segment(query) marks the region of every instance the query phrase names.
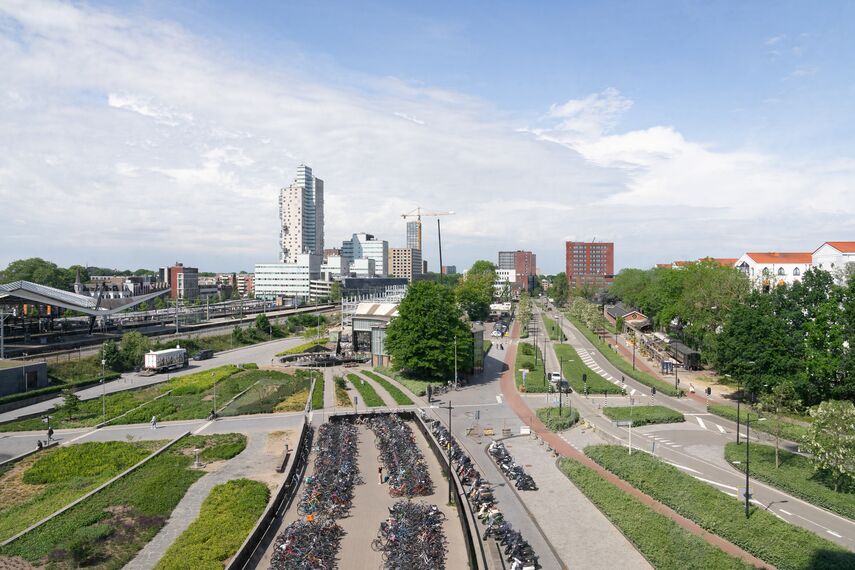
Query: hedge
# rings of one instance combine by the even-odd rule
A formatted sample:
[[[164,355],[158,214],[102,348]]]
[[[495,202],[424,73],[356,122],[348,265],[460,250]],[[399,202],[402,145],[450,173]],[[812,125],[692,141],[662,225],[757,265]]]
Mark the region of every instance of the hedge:
[[[363,405],[370,407],[379,407],[386,406],[384,402],[371,385],[355,374],[347,374],[347,378],[362,397]]]
[[[324,393],[325,381],[322,376],[316,379],[311,397],[312,405],[312,410],[324,409]]]
[[[775,446],[751,443],[750,460],[751,477],[760,480],[811,503],[837,513],[851,519],[855,519],[855,489],[839,492],[834,491],[831,483],[826,483],[821,473],[817,472],[809,458],[780,449],[780,466],[775,468]],[[725,449],[725,460],[744,473],[745,469],[745,455],[747,446],[729,442]],[[733,463],[739,461],[738,465]]]
[[[779,424],[781,427],[781,438],[789,441],[798,442],[802,441],[807,434],[809,428],[772,417],[768,417],[765,421],[761,422],[757,421],[760,416],[746,405],[742,405],[740,412],[740,417],[743,427],[746,418],[746,414],[750,414],[751,429],[768,433],[773,434],[777,431]],[[737,420],[737,407],[724,404],[710,404],[707,408],[708,412],[730,420],[736,422]]]
[[[584,394],[585,384],[582,380],[582,375],[586,374],[588,392],[590,395],[615,394],[624,394],[625,390],[620,386],[602,377],[584,364],[577,350],[572,346],[560,344],[553,347],[562,364],[562,374],[564,378],[577,393]]]
[[[539,420],[550,430],[554,432],[562,431],[568,429],[578,422],[579,418],[579,414],[576,408],[571,409],[566,405],[559,412],[559,408],[555,407],[546,407],[537,409],[536,414]]]
[[[568,320],[584,335],[605,358],[625,375],[641,383],[650,387],[655,387],[657,391],[672,396],[683,396],[682,390],[675,389],[673,385],[665,381],[655,377],[642,371],[637,368],[633,370],[632,365],[625,360],[606,343],[600,339],[582,323],[576,319],[567,315]]]
[[[585,448],[585,454],[632,485],[713,533],[717,534],[780,570],[829,570],[855,567],[855,553],[850,552],[806,529],[789,524],[761,508],[752,508],[750,518],[745,517],[743,503],[738,499],[728,496],[712,486],[697,480],[655,457],[642,453],[630,456],[622,446],[597,445]]]
[[[632,420],[635,427],[651,424],[678,423],[686,421],[684,415],[677,411],[667,407],[659,405],[639,405],[637,406],[604,406],[602,410],[605,416],[615,421],[621,421]]]
[[[221,570],[225,561],[235,554],[253,527],[266,506],[269,498],[269,491],[265,483],[244,479],[236,479],[214,487],[203,503],[197,519],[183,532],[169,548],[155,567],[156,570]]]
[[[572,459],[565,458],[560,461],[560,469],[573,483],[625,536],[657,570],[747,570],[751,566],[713,546],[700,537],[688,531],[669,518],[661,514],[624,492],[591,469]]]
[[[204,475],[204,471],[191,469],[194,448],[201,445],[203,457],[209,450],[214,456],[233,455],[235,434],[186,437],[138,469],[6,546],[0,548],[0,556],[20,556],[38,565],[45,565],[49,561],[64,561],[75,567],[97,564],[107,568],[119,568],[131,560],[141,548],[158,533],[191,484]],[[221,443],[232,447],[226,451]]]
[[[392,397],[398,405],[412,405],[413,401],[402,391],[399,388],[377,374],[370,371],[361,371],[365,376],[372,379],[382,386]]]

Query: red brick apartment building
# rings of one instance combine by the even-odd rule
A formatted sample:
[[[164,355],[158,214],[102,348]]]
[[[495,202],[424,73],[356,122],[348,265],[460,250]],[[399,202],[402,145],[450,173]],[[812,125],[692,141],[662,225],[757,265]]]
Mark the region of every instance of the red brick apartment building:
[[[606,288],[613,282],[614,274],[614,244],[610,242],[588,242],[566,241],[566,266],[565,270],[569,287],[574,288],[580,288],[588,286],[596,290]]]

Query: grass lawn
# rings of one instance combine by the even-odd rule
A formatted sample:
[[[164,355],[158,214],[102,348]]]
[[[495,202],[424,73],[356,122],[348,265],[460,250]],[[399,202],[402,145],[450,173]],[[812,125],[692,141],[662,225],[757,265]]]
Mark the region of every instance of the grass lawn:
[[[582,375],[586,374],[588,393],[592,395],[613,394],[624,394],[624,389],[600,376],[584,364],[574,347],[562,344],[554,345],[556,354],[562,363],[562,374],[574,391],[583,395],[585,384],[582,380]]]
[[[517,387],[520,391],[541,393],[549,391],[549,384],[545,377],[544,363],[542,353],[539,348],[527,343],[519,343],[516,355],[515,368],[515,379]],[[526,369],[529,371],[524,385],[523,382],[521,369]],[[537,355],[537,364],[535,367],[535,351]]]
[[[324,395],[325,381],[323,376],[319,375],[316,380],[314,386],[312,393],[312,409],[316,410],[324,408]]]
[[[667,505],[680,514],[694,521],[708,531],[715,533],[781,570],[828,570],[855,567],[855,553],[846,550],[812,532],[779,519],[762,508],[753,507],[750,518],[745,518],[743,503],[711,486],[692,477],[648,454],[640,453],[629,456],[622,446],[597,445],[585,448],[585,454],[598,463],[645,493]]]
[[[267,504],[270,492],[264,483],[245,479],[236,479],[214,487],[203,503],[198,517],[173,543],[155,567],[155,570],[205,570],[223,567],[223,563],[236,553],[238,549],[254,526]]]
[[[675,390],[673,384],[670,383],[637,369],[633,370],[632,365],[606,343],[601,340],[581,322],[567,315],[568,320],[584,335],[607,360],[624,374],[629,377],[647,386],[656,388],[658,392],[673,396],[678,396],[682,395],[682,390]]]
[[[550,340],[557,341],[561,341],[566,340],[566,337],[560,329],[557,322],[553,319],[547,316],[546,312],[542,312],[541,315],[546,327]]]
[[[292,375],[278,371],[260,370],[243,372],[234,378],[241,380],[241,384],[251,386],[249,390],[223,410],[220,415],[229,416],[268,413],[279,411],[298,411],[304,409],[308,395],[308,391],[313,377],[320,377],[321,373],[311,370],[298,370]],[[290,407],[285,406],[285,401],[289,401]],[[296,409],[292,408],[302,401]],[[294,397],[299,393],[301,397]],[[223,402],[228,400],[223,398]]]
[[[657,570],[746,570],[752,567],[711,545],[702,538],[690,533],[675,522],[632,497],[601,477],[598,473],[574,460],[566,458],[560,461],[560,469],[573,483],[627,538]]]
[[[245,448],[246,438],[238,433],[217,435],[187,437],[137,470],[10,544],[0,548],[0,556],[20,556],[37,565],[50,564],[51,568],[66,569],[97,565],[102,568],[120,568],[134,557],[139,550],[158,533],[190,485],[203,475],[204,471],[190,469],[194,459],[194,447],[202,449],[201,458],[209,460],[233,457]]]
[[[316,346],[321,346],[325,345],[329,342],[327,338],[322,338],[310,341],[276,354],[276,356],[284,356],[303,353],[312,348]]]
[[[536,414],[539,420],[541,420],[548,429],[554,432],[562,431],[570,428],[579,420],[579,416],[578,412],[574,407],[571,411],[566,405],[559,411],[559,407],[546,407],[537,409]]]
[[[759,415],[753,410],[749,411],[748,405],[742,405],[740,412],[740,417],[743,426],[746,418],[746,413],[750,414],[751,429],[768,433],[773,434],[781,427],[781,438],[795,442],[800,442],[806,436],[808,429],[807,427],[771,417],[762,422],[757,421],[759,417],[765,417]],[[725,404],[710,404],[706,409],[711,413],[725,418],[735,422],[737,419],[737,407]]]
[[[818,506],[825,508],[851,519],[855,519],[855,488],[848,488],[838,492],[833,491],[833,483],[829,481],[820,473],[816,472],[809,458],[780,449],[780,466],[775,468],[775,451],[773,445],[751,444],[750,448],[750,462],[751,476]],[[746,444],[738,445],[733,441],[726,445],[725,459],[732,465],[744,473]],[[740,461],[734,465],[733,461]]]
[[[386,379],[371,371],[361,371],[365,376],[372,379],[382,386],[392,397],[398,405],[412,405],[413,401],[401,390]]]
[[[436,386],[438,382],[433,382],[410,378],[399,372],[388,368],[383,368],[377,367],[375,371],[392,378],[406,387],[413,393],[418,396],[425,396],[428,385]]]
[[[361,396],[364,405],[370,407],[379,407],[386,406],[384,402],[374,389],[373,386],[355,374],[347,374],[347,378]]]
[[[0,476],[0,541],[7,539],[60,509],[143,459],[164,442],[154,441],[132,443],[118,441],[114,442],[89,442],[58,448],[52,448],[26,458],[15,464]]]
[[[686,421],[683,414],[665,406],[657,405],[640,405],[636,406],[607,406],[603,407],[603,414],[614,421],[618,421],[633,420],[633,427],[637,427],[650,424],[678,423]]]

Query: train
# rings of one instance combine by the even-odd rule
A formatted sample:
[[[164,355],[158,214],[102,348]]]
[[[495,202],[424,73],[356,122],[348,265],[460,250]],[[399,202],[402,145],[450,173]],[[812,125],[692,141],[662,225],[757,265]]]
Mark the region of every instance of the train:
[[[678,361],[686,370],[699,370],[701,367],[701,356],[699,352],[678,341],[671,341],[667,346],[667,350],[668,354]]]

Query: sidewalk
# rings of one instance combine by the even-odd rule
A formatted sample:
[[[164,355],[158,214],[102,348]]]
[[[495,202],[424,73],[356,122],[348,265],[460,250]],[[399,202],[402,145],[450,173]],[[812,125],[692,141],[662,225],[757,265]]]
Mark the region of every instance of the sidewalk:
[[[557,434],[550,431],[536,418],[515,387],[513,364],[501,376],[501,387],[506,403],[520,418],[530,418],[530,426],[532,430],[562,456],[574,459],[597,472],[602,477],[624,491],[632,495],[657,512],[669,517],[687,530],[726,552],[760,568],[771,568],[771,566],[748,553],[732,543],[716,535],[709,533],[694,522],[680,515],[668,507],[643,493],[589,459],[581,452],[574,448]],[[512,342],[508,348],[507,362],[513,363],[515,359],[517,344]],[[511,332],[511,339],[519,338],[519,322],[514,322]]]

